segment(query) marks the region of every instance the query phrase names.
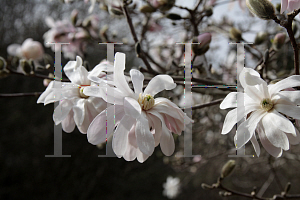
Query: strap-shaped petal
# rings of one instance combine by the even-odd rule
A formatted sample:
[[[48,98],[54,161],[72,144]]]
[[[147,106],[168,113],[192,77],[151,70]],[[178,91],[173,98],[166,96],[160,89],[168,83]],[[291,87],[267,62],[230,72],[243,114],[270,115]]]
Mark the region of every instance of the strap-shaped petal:
[[[55,123],[57,125],[63,121],[68,115],[70,111],[71,110],[73,105],[72,101],[66,100],[62,101],[61,101],[57,107],[55,109],[53,115],[53,120]]]
[[[176,84],[174,82],[172,77],[168,75],[158,75],[151,79],[144,91],[144,94],[149,94],[153,96],[155,96],[155,95],[163,90],[171,90],[175,88],[176,86]]]
[[[271,97],[280,91],[284,89],[293,87],[300,86],[300,75],[294,75],[280,81],[273,85],[269,85],[269,92],[271,96]]]
[[[144,75],[139,71],[135,69],[131,69],[130,72],[131,79],[133,84],[134,90],[137,95],[141,93],[142,93],[143,83],[144,79]]]

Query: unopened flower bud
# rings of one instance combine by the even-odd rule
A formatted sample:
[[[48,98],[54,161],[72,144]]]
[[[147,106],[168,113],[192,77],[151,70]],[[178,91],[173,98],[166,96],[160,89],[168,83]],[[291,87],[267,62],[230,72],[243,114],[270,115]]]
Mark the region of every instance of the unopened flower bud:
[[[28,61],[25,59],[21,59],[20,61],[20,65],[21,69],[25,75],[29,75],[32,71],[32,67],[29,62],[30,61]]]
[[[51,79],[44,79],[43,81],[43,85],[46,87],[49,85],[52,80],[54,77],[55,76],[51,73],[49,73],[48,77],[51,78],[53,78]]]
[[[281,10],[281,4],[279,2],[278,5],[277,3],[275,7],[276,9],[280,14]]]
[[[205,13],[207,17],[209,17],[213,15],[213,11],[212,7],[208,7],[207,9],[206,7]]]
[[[77,22],[78,16],[78,10],[74,9],[71,13],[70,17],[71,21],[71,23],[75,26]]]
[[[268,0],[246,0],[246,4],[249,9],[253,14],[262,19],[267,20],[273,19],[275,16],[275,10],[273,4]]]
[[[239,30],[233,27],[232,27],[229,33],[230,34],[230,38],[238,42],[242,40],[242,32]]]
[[[88,17],[84,19],[82,23],[82,26],[85,27],[90,27],[92,25],[91,20],[91,19],[92,18]]]
[[[4,58],[2,57],[0,57],[0,71],[4,70],[5,69],[7,64]]]
[[[165,16],[169,19],[174,20],[180,20],[183,18],[179,15],[174,13],[169,13]]]
[[[156,9],[154,7],[147,4],[140,7],[140,12],[143,13],[152,13],[156,11]]]
[[[263,43],[267,38],[268,36],[267,32],[261,31],[262,32],[258,32],[256,35],[254,42],[255,45],[259,45]]]
[[[209,47],[211,40],[211,34],[209,33],[204,33],[200,35],[199,36],[194,38],[193,41],[195,43],[201,43],[199,44],[193,44],[192,46],[193,52],[197,55],[202,55],[206,53],[209,49]]]
[[[175,4],[175,0],[149,0],[150,4],[154,7],[157,8],[162,11],[167,11],[171,9],[174,5]]]
[[[235,167],[235,160],[229,160],[223,167],[221,171],[221,178],[224,178],[231,174],[231,173]]]
[[[275,35],[273,42],[273,48],[277,51],[284,45],[286,37],[286,34],[284,33],[279,33]]]

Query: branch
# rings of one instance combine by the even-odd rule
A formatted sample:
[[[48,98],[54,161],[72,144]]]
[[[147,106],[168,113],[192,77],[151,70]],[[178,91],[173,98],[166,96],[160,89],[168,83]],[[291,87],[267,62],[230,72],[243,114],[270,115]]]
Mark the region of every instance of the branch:
[[[17,93],[5,94],[1,94],[0,92],[0,98],[13,97],[18,97],[33,96],[37,97],[39,96],[43,93],[41,92],[33,92],[31,93]]]

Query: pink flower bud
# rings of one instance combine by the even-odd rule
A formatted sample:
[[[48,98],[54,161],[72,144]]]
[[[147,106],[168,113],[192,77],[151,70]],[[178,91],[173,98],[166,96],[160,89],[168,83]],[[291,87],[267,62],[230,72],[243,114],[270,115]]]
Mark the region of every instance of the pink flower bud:
[[[284,44],[285,43],[286,35],[285,33],[279,33],[275,35],[273,42],[273,47],[275,50],[279,50]]]
[[[192,45],[193,52],[197,55],[202,55],[208,51],[209,49],[209,45],[211,41],[211,34],[209,33],[204,33],[200,35],[199,36],[194,38],[193,41],[193,43],[200,43],[199,45],[193,44],[195,45]]]
[[[27,59],[31,59],[35,60],[41,58],[43,56],[44,52],[43,46],[42,46],[40,42],[36,41],[33,41],[33,39],[29,38],[25,40],[22,45],[21,48],[22,55]]]
[[[201,34],[197,37],[198,41],[198,43],[201,43],[199,47],[204,47],[210,44],[212,35],[210,34],[212,33],[205,33]]]

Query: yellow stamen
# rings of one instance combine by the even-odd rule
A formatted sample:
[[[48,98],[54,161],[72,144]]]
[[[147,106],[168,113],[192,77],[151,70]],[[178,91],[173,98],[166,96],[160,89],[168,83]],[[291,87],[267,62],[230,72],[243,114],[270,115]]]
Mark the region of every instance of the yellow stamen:
[[[154,106],[155,102],[154,97],[149,94],[144,95],[141,93],[140,92],[138,101],[143,110],[148,110],[152,108]]]

